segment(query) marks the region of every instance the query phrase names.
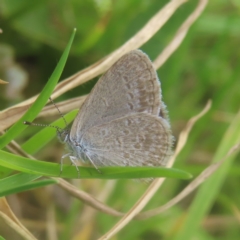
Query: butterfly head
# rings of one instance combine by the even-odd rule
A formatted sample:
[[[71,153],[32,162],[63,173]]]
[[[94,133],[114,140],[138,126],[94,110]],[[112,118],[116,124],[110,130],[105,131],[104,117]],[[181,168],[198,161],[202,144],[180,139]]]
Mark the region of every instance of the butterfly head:
[[[58,130],[57,132],[58,138],[61,143],[66,143],[68,141],[69,137],[69,129],[64,129],[62,130]]]

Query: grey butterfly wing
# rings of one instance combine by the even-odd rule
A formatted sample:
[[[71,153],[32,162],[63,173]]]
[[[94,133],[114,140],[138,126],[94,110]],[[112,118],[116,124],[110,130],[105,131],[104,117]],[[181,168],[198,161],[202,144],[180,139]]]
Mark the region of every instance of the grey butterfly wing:
[[[139,113],[120,118],[112,121],[108,123],[93,127],[86,132],[83,137],[81,143],[84,149],[86,155],[95,166],[164,166],[171,155],[171,150],[173,138],[172,139],[169,123],[163,118],[145,113]]]
[[[70,136],[74,139],[80,140],[85,131],[93,126],[100,125],[126,115],[139,112],[146,112],[155,115],[160,115],[161,101],[160,84],[155,70],[148,56],[139,50],[134,50],[125,55],[116,62],[99,80],[87,98],[73,124]]]

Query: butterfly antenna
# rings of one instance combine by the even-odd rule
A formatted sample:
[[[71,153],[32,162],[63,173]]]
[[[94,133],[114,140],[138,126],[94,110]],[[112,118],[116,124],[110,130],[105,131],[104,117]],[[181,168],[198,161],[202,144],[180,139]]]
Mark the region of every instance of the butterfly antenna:
[[[23,124],[31,126],[46,127],[56,128],[54,129],[58,130],[56,131],[60,133],[62,130],[62,129],[57,126],[52,125],[44,124],[35,123],[27,121],[24,121]]]
[[[52,98],[50,96],[49,99],[51,102],[55,107],[58,111],[63,120],[64,120],[66,126],[67,128],[68,124],[64,116],[61,112],[57,106],[54,102]]]

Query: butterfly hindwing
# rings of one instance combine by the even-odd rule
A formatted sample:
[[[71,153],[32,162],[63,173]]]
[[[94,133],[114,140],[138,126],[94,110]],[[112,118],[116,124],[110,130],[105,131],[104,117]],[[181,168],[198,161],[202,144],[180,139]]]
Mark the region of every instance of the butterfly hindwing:
[[[172,138],[169,124],[165,119],[145,113],[139,113],[131,115],[125,117],[119,118],[108,123],[93,127],[89,131],[85,133],[82,139],[81,144],[85,150],[86,156],[97,166],[164,166],[171,154]]]

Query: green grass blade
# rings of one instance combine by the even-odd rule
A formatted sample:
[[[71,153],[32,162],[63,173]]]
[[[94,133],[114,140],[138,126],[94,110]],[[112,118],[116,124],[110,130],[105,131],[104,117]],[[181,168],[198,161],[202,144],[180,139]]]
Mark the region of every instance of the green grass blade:
[[[19,186],[30,182],[40,177],[36,175],[34,175],[23,173],[19,173],[14,175],[13,175],[0,180],[0,193],[7,190],[13,186]]]
[[[89,167],[79,167],[80,171],[80,178],[92,178],[109,179],[132,178],[138,178],[161,177],[166,177],[177,178],[188,179],[192,176],[190,174],[180,170],[176,169],[159,167],[160,168],[152,167],[111,167],[101,168],[101,174],[95,168]],[[60,165],[58,164],[41,161],[36,161],[32,160],[6,152],[0,150],[0,165],[13,169],[24,172],[32,174],[36,174],[46,176],[53,176],[57,177],[60,173]],[[79,177],[77,172],[75,166],[64,166],[63,172],[60,177],[69,178],[77,178]]]
[[[217,172],[210,177],[202,186],[199,190],[191,205],[186,219],[177,235],[174,240],[181,240],[192,239],[195,237],[197,237],[198,229],[201,225],[201,222],[212,206],[228,173],[231,166],[236,155],[231,155],[223,164]],[[230,125],[225,134],[214,157],[213,162],[217,162],[224,157],[232,146],[240,142],[240,110],[239,112]]]
[[[34,154],[38,151],[44,146],[52,139],[55,137],[56,137],[56,130],[52,128],[46,128],[48,127],[44,128],[27,141],[21,146],[23,150],[30,154]],[[74,110],[64,116],[67,122],[71,122],[75,117],[78,112],[78,110]],[[59,119],[51,124],[51,125],[60,127],[61,128],[65,128],[65,124],[62,119],[61,117],[60,119]]]
[[[76,30],[74,29],[73,33],[61,58],[50,78],[42,91],[36,100],[26,113],[7,131],[4,135],[0,137],[0,149],[7,145],[10,141],[18,136],[27,126],[23,124],[24,120],[32,122],[34,119],[38,114],[44,106],[48,100],[58,81],[64,68],[65,64],[67,60],[70,49],[75,35]]]
[[[27,191],[33,189],[46,186],[48,185],[57,183],[57,181],[52,179],[48,179],[46,180],[41,180],[34,182],[30,182],[26,184],[18,185],[16,185],[4,190],[3,192],[1,189],[0,193],[0,197],[7,196],[5,195],[15,194],[15,193]]]
[[[103,175],[107,175],[106,176],[106,179],[129,179],[148,178],[156,178],[163,177],[170,178],[185,179],[189,179],[193,176],[191,174],[186,172],[179,169],[172,168],[158,167],[113,167],[109,167],[107,168],[102,168],[100,169],[101,173],[100,174],[98,173],[99,176]],[[105,177],[101,177],[101,178],[105,178]]]

